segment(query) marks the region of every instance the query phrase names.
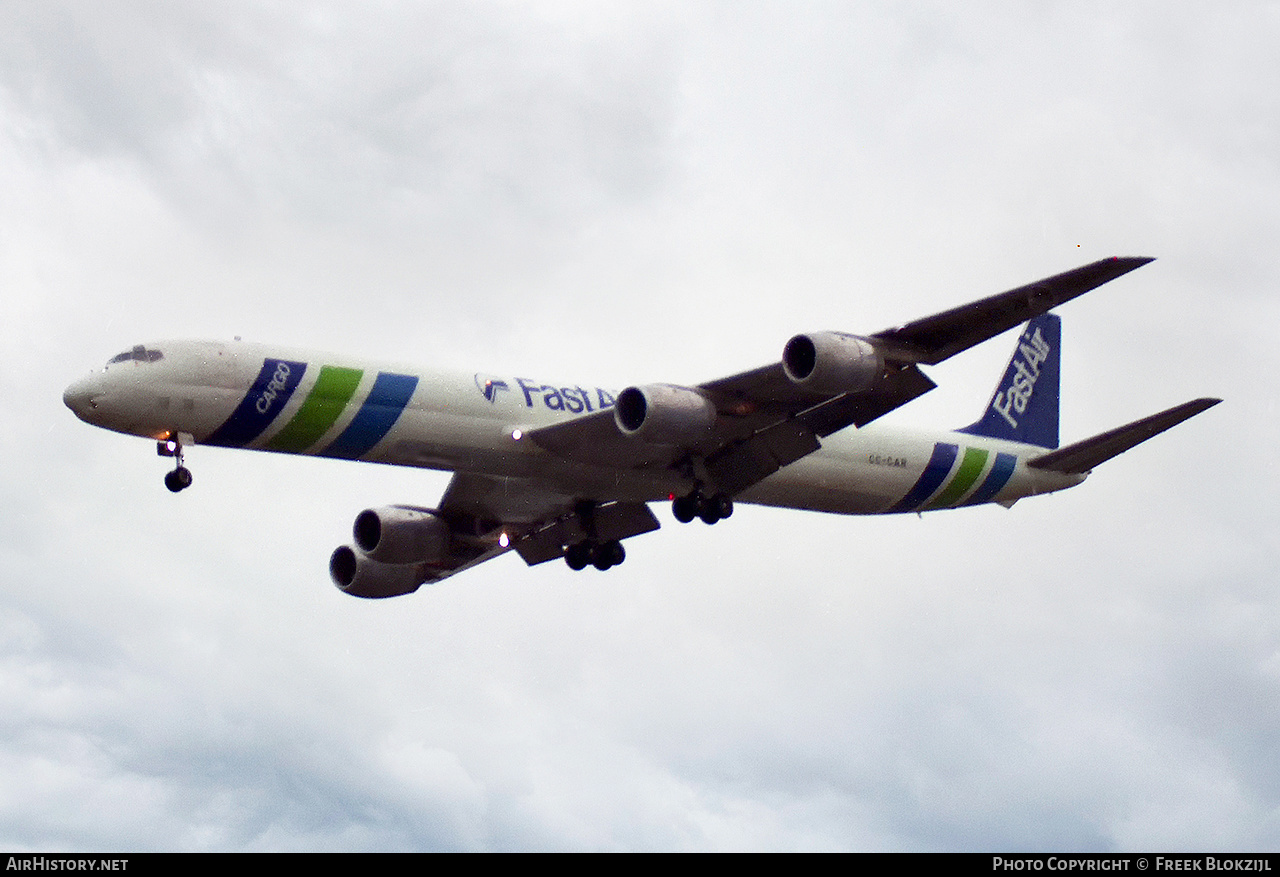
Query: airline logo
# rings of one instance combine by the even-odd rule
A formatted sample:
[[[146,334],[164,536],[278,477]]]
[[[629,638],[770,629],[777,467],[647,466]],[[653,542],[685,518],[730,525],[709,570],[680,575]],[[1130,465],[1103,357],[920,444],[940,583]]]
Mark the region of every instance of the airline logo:
[[[1016,430],[1020,425],[1014,414],[1020,416],[1025,413],[1043,364],[1053,352],[1051,346],[1044,338],[1040,326],[1036,326],[1034,333],[1024,333],[1017,352],[1011,362],[1012,379],[1009,386],[997,392],[991,406]]]
[[[349,408],[365,375],[364,370],[325,365],[321,367],[315,382],[292,417],[265,445],[265,449],[293,453],[317,453],[323,456],[355,459],[369,452],[390,430],[408,404],[418,384],[417,376],[378,372],[371,388],[350,422],[337,437],[319,450],[315,446]],[[306,363],[267,358],[246,396],[227,420],[205,440],[206,444],[242,448],[261,436],[280,415],[297,389],[308,367]]]
[[[903,499],[887,510],[891,513],[921,511],[985,503],[991,500],[1005,485],[1013,474],[1018,459],[1013,455],[997,451],[993,456],[987,449],[966,447],[962,456],[958,445],[940,442],[935,444],[931,457],[920,477]]]
[[[491,403],[495,402],[499,393],[510,389],[507,381],[497,378],[487,377],[478,373],[475,376],[475,383],[477,387],[486,400]]]
[[[475,378],[476,386],[486,400],[492,403],[496,402],[501,392],[511,390],[514,382],[515,388],[511,398],[522,401],[526,408],[543,407],[550,410],[574,413],[587,413],[611,407],[615,404],[615,396],[610,392],[598,387],[588,390],[580,386],[568,387],[559,387],[528,378],[516,377],[512,382],[476,373]]]

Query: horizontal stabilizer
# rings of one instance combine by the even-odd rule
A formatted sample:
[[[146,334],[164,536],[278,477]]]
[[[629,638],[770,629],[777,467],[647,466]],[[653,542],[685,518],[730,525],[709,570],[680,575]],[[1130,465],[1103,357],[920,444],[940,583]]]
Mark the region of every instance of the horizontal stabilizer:
[[[1215,398],[1201,398],[1174,407],[1162,412],[1060,449],[1028,461],[1030,467],[1066,473],[1083,473],[1223,401]]]

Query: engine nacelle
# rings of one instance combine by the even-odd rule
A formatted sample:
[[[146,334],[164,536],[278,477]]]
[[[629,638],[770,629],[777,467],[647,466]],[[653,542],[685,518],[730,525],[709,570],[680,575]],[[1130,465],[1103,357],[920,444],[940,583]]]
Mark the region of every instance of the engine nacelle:
[[[331,578],[340,590],[352,596],[373,599],[393,597],[415,592],[422,582],[416,564],[389,564],[376,561],[348,546],[341,546],[331,554],[330,567]]]
[[[782,359],[784,371],[793,384],[818,394],[833,395],[866,390],[872,387],[884,369],[884,359],[873,343],[862,337],[838,332],[820,332],[794,336],[785,346]]]
[[[649,443],[685,446],[694,444],[707,436],[715,424],[716,410],[712,402],[694,389],[666,384],[653,384],[640,387],[629,387],[620,392],[616,400],[614,414],[616,425],[623,434]]]
[[[434,513],[396,505],[363,511],[357,516],[353,529],[354,539],[361,552],[374,561],[384,564],[414,564],[442,559],[447,553],[449,546],[449,529],[447,524]]]

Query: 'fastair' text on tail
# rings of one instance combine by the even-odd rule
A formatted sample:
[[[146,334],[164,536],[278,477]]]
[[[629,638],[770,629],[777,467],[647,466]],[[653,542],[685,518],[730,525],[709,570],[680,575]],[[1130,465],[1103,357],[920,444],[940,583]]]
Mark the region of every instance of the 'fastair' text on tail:
[[[1059,407],[1061,318],[1048,312],[1028,322],[1023,330],[1003,376],[996,389],[982,418],[973,424],[957,431],[973,435],[1016,441],[1051,449],[1057,448],[1059,441]]]

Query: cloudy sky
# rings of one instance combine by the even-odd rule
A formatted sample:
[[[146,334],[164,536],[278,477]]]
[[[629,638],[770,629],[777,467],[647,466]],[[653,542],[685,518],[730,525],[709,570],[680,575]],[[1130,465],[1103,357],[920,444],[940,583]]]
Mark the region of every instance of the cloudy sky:
[[[1280,325],[1280,7],[1273,3],[326,3],[9,1],[0,6],[0,382],[10,412],[0,428],[0,848],[40,850],[1273,850],[1280,846],[1280,613],[1275,326]],[[1155,255],[1158,261],[1064,307],[1063,438],[1070,442],[1200,395],[1227,402],[1103,467],[1081,488],[1016,506],[868,520],[745,507],[717,528],[673,523],[630,544],[628,563],[606,575],[503,558],[408,597],[370,603],[339,594],[325,565],[363,507],[436,501],[447,474],[217,449],[193,450],[194,489],[174,497],[150,444],[80,424],[60,402],[64,385],[139,340],[237,336],[473,371],[527,372],[598,384],[704,381],[773,360],[793,332],[828,328],[872,332],[1109,255]],[[941,388],[885,420],[950,428],[975,419],[1009,352],[1003,337],[929,371]]]

